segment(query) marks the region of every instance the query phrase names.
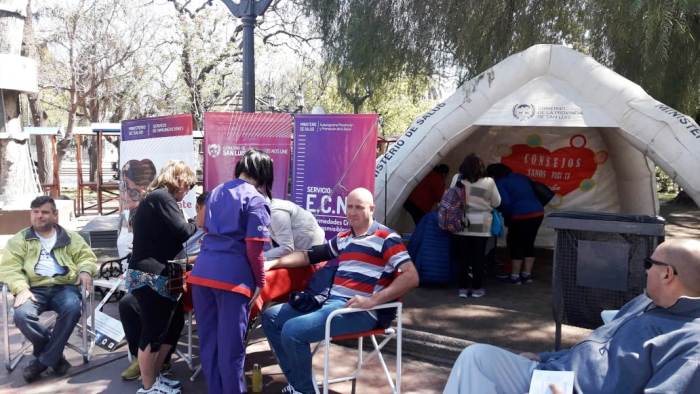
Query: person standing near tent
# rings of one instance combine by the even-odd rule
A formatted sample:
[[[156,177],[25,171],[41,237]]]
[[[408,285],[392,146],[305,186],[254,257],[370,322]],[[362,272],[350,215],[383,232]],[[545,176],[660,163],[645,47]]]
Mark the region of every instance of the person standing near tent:
[[[402,207],[411,215],[415,225],[417,225],[423,217],[432,210],[440,200],[445,190],[445,180],[449,171],[449,167],[444,164],[439,164],[433,168],[431,172],[417,184]]]
[[[508,231],[506,239],[511,258],[511,267],[510,282],[514,284],[532,283],[532,271],[535,259],[534,248],[535,239],[544,216],[544,208],[536,196],[529,178],[521,174],[515,173],[507,165],[496,163],[488,166],[487,173],[494,178],[501,197],[501,204],[498,209],[503,213]]]
[[[250,306],[264,285],[263,245],[269,240],[270,210],[265,197],[270,197],[273,183],[273,162],[269,155],[259,150],[251,149],[242,156],[235,168],[235,179],[221,184],[211,191],[206,205],[204,226],[206,231],[199,255],[187,283],[192,285],[193,303],[197,318],[200,346],[200,357],[209,393],[244,393],[247,389],[244,374],[245,352],[245,334],[247,329]]]
[[[180,393],[181,383],[158,374],[171,347],[163,341],[173,329],[173,317],[176,312],[178,297],[168,289],[168,261],[174,259],[183,248],[183,244],[196,230],[196,225],[185,220],[183,213],[178,204],[196,183],[195,172],[182,161],[169,161],[149,187],[149,191],[139,205],[133,220],[134,241],[132,255],[126,275],[126,287],[135,298],[141,311],[141,328],[139,342],[138,359],[143,385],[136,393]]]
[[[459,287],[458,296],[462,298],[473,297],[478,298],[484,296],[483,280],[486,243],[491,236],[492,210],[501,203],[501,198],[494,180],[487,176],[482,160],[473,153],[466,156],[459,168],[459,173],[456,182],[464,187],[467,201],[464,220],[465,228],[461,231],[452,234],[451,255],[459,270],[458,277]],[[471,279],[468,273],[471,268]]]

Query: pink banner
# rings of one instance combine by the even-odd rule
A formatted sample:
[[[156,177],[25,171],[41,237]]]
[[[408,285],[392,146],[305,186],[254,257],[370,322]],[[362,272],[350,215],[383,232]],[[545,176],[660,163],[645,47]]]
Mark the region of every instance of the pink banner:
[[[274,181],[272,193],[275,198],[286,199],[291,153],[292,115],[284,113],[217,113],[209,112],[204,114],[204,189],[208,191],[221,183],[232,179],[234,175],[235,165],[240,157],[250,148],[258,149],[268,153],[274,161]]]
[[[339,115],[299,115],[295,117],[294,161],[292,201],[313,213],[328,238],[348,229],[346,214],[346,198],[348,193],[355,188],[362,187],[374,192],[374,166],[376,158],[376,147],[378,120],[377,114]]]

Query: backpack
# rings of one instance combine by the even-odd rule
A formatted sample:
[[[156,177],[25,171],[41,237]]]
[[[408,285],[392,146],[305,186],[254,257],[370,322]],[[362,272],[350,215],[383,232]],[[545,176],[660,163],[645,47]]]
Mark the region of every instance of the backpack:
[[[465,189],[454,186],[445,191],[440,201],[438,209],[438,226],[442,229],[453,233],[462,231],[465,227],[464,219],[466,199]]]

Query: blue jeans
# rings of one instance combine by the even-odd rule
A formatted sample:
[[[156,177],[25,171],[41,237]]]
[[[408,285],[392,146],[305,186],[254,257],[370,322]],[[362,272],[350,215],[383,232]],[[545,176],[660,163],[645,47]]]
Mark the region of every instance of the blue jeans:
[[[75,285],[57,285],[46,287],[35,287],[30,289],[37,301],[29,300],[14,310],[14,323],[22,333],[33,345],[33,354],[42,365],[55,368],[63,355],[63,351],[69,338],[81,315],[82,303],[79,287]],[[52,331],[39,323],[39,314],[49,310],[56,312],[57,316],[55,324]]]
[[[327,316],[334,311],[344,307],[347,300],[341,297],[332,296],[318,310],[305,314],[296,310],[286,303],[277,305],[269,308],[263,313],[262,325],[269,342],[278,359],[279,364],[289,383],[298,391],[304,393],[314,393],[314,384],[311,369],[312,361],[310,347],[311,343],[323,340],[325,333],[325,324]],[[376,327],[377,323],[376,319],[366,311],[357,313],[345,314],[335,317],[331,325],[331,335],[335,336],[370,330]]]

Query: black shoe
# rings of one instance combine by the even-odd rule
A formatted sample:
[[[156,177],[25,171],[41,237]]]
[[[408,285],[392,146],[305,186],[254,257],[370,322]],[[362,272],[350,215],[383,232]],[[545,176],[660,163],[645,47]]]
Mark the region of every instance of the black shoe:
[[[40,377],[41,373],[47,369],[47,366],[45,366],[35,359],[28,364],[23,370],[23,376],[24,380],[28,383],[35,381]]]
[[[72,366],[65,358],[66,357],[61,357],[61,358],[58,363],[54,368],[53,366],[53,370],[55,374],[61,376],[66,374],[67,372]]]

